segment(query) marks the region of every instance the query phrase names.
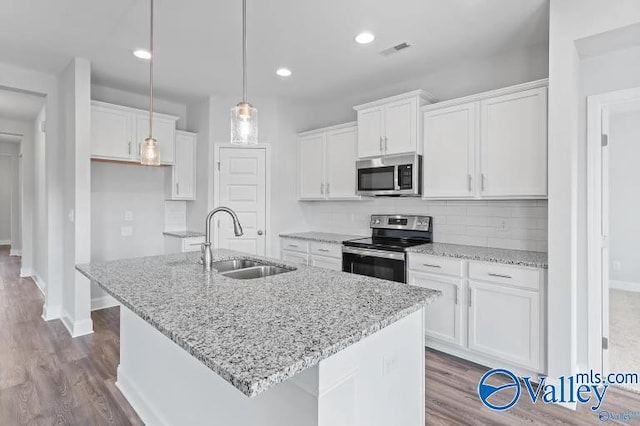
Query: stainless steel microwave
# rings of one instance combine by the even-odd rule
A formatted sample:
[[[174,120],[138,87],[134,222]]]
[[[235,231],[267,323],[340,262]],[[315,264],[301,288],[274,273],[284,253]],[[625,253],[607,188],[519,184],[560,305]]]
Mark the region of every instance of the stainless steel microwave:
[[[356,162],[357,176],[357,194],[365,196],[421,196],[422,168],[422,156],[415,154],[398,154],[360,160]]]

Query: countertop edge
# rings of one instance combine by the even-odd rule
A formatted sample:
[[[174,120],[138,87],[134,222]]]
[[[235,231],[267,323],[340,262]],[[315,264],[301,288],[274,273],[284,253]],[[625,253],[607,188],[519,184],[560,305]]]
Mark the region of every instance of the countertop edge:
[[[300,233],[292,233],[288,234],[286,233],[282,233],[278,235],[281,238],[286,238],[314,242],[320,242],[337,244],[341,244],[345,241],[361,238],[366,238],[366,236],[348,235],[342,235],[347,238],[338,238],[334,239],[328,238],[317,237],[297,235],[295,234],[302,234],[306,232],[302,232]],[[323,234],[333,234],[329,233],[317,232]],[[334,234],[336,235],[340,235],[342,234]]]

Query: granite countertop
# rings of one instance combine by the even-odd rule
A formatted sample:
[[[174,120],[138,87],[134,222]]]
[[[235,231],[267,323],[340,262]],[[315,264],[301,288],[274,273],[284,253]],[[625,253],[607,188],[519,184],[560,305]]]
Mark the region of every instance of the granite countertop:
[[[412,247],[406,250],[411,253],[416,253],[481,261],[533,267],[546,269],[548,266],[548,258],[547,253],[541,252],[496,248],[440,243],[431,243]]]
[[[344,241],[362,238],[366,238],[366,236],[352,235],[332,233],[318,232],[304,232],[300,233],[284,233],[279,235],[280,237],[311,241],[330,243],[336,243],[340,244],[344,242]]]
[[[183,238],[202,237],[206,234],[198,231],[192,231],[186,230],[184,231],[167,231],[163,232],[163,235],[171,236],[179,238]]]
[[[295,375],[432,302],[441,292],[375,278],[294,264],[223,249],[213,250],[214,261],[240,257],[266,260],[275,264],[295,266],[297,270],[264,278],[245,280],[230,279],[215,272],[205,273],[197,262],[200,253],[186,253],[77,265],[78,270],[101,287],[108,293],[246,395],[252,397]]]

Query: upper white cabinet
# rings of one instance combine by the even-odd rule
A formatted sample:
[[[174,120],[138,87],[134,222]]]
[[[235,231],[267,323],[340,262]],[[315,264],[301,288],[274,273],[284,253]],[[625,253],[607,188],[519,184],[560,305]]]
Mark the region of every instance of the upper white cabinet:
[[[547,79],[428,106],[422,107],[424,156],[423,161],[423,198],[442,199],[478,198],[485,199],[544,198],[547,194]]]
[[[421,127],[420,112],[420,107],[436,100],[425,91],[418,90],[354,107],[357,112],[358,134],[358,158],[365,158],[388,154],[411,153],[422,154],[422,146],[418,142]]]
[[[176,131],[175,142],[175,165],[165,172],[166,187],[165,192],[168,200],[194,200],[196,197],[196,164],[197,142],[197,135],[193,133],[182,131]]]
[[[298,135],[298,183],[300,200],[356,199],[361,199],[356,194],[356,172],[355,167],[357,156],[357,128],[355,122],[307,132]]]
[[[98,159],[129,162],[140,162],[140,154],[141,144],[148,135],[148,113],[142,110],[96,101],[92,101],[91,134],[91,158]],[[154,138],[159,142],[161,163],[167,165],[173,164],[175,160],[175,130],[177,117],[164,114],[154,113]]]

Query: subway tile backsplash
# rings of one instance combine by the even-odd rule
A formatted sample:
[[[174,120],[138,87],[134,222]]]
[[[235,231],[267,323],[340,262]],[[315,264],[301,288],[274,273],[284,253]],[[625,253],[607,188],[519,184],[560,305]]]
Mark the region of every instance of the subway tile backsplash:
[[[310,230],[366,235],[370,235],[369,220],[370,214],[421,214],[433,216],[434,241],[449,243],[547,252],[547,200],[495,201],[429,201],[405,198],[380,198],[355,202],[301,202],[307,225]]]

